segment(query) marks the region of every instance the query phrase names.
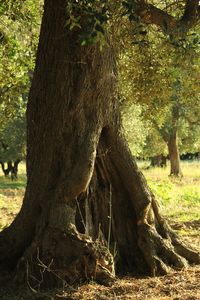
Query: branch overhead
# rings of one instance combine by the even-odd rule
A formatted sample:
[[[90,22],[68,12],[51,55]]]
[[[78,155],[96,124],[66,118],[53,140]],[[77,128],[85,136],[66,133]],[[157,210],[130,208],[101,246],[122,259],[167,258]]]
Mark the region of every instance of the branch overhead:
[[[187,0],[185,6],[185,10],[183,15],[181,21],[188,30],[194,26],[198,21],[200,18],[200,11],[199,0]]]
[[[137,6],[135,12],[145,24],[154,24],[161,28],[167,34],[171,35],[181,36],[185,34],[193,27],[197,24],[200,19],[200,9],[199,0],[186,0],[184,12],[181,18],[177,19],[173,16],[169,14],[165,11],[147,2],[143,0],[137,2]]]

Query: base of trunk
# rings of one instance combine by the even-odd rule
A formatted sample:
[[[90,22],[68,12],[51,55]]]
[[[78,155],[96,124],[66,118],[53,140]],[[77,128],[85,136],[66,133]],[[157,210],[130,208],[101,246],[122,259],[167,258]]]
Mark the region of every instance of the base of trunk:
[[[57,189],[49,189],[46,197],[47,201],[38,212],[37,218],[31,220],[37,222],[31,235],[33,239],[24,248],[24,254],[18,262],[15,279],[19,282],[27,282],[31,288],[38,290],[43,286],[62,286],[66,284],[74,285],[89,280],[93,280],[105,284],[112,282],[114,278],[114,268],[118,273],[125,274],[162,275],[167,273],[171,268],[178,269],[186,267],[188,263],[200,263],[200,255],[196,252],[183,244],[160,215],[156,200],[147,185],[145,178],[138,169],[120,133],[106,128],[101,134],[92,178],[86,192],[82,192],[78,197],[70,199],[65,196],[65,185],[61,184],[59,180]],[[0,265],[11,260],[9,243],[3,243],[0,238]],[[23,237],[15,233],[19,240]],[[24,233],[24,223],[22,223],[22,232]],[[52,177],[55,183],[56,178]]]
[[[88,280],[94,280],[102,284],[108,284],[114,280],[114,269],[112,256],[106,247],[97,241],[94,243],[91,238],[83,234],[81,234],[76,230],[75,226],[71,224],[64,232],[54,228],[47,228],[41,236],[36,239],[26,251],[20,260],[17,267],[17,273],[15,280],[18,284],[26,281],[31,288],[37,291],[42,287],[49,286],[53,286],[62,287],[69,284],[75,285]]]

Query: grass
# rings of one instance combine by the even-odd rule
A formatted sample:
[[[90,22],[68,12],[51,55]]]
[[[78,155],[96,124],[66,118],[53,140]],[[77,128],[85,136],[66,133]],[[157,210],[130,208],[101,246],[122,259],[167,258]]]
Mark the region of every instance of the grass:
[[[10,178],[6,178],[3,174],[1,170],[0,173],[0,230],[1,230],[9,225],[12,221],[18,212],[21,206],[22,201],[26,184],[26,170],[25,163],[20,163],[19,166],[19,170],[18,179],[13,181],[12,182]]]
[[[78,287],[75,291],[71,292],[66,289],[61,291],[48,292],[42,295],[40,294],[34,295],[28,290],[19,290],[9,291],[5,289],[0,291],[0,300],[17,300],[46,299],[59,300],[57,299],[91,300],[100,299],[108,300],[108,299],[157,300],[177,299],[184,300],[196,300],[200,299],[200,267],[194,267],[183,271],[171,273],[163,277],[149,278],[128,278],[118,279],[111,288],[92,283],[86,284]],[[182,168],[184,177],[178,179],[169,177],[169,166],[163,169],[157,168],[145,169],[145,163],[139,163],[150,187],[156,196],[162,213],[170,222],[173,228],[179,232],[189,244],[195,245],[200,250],[200,162],[182,162]],[[19,176],[18,180],[13,182],[9,179],[4,177],[0,172],[0,230],[9,225],[12,221],[20,209],[26,184],[25,168],[25,164],[19,164]]]
[[[20,175],[22,176],[18,176],[18,180],[16,181],[9,181],[11,180],[6,178],[0,177],[0,190],[11,189],[24,189],[26,184],[26,176],[24,175]]]
[[[182,168],[184,177],[180,178],[169,177],[169,167],[165,168],[159,168],[143,169],[142,165],[143,172],[146,178],[149,185],[156,197],[160,205],[160,209],[165,216],[170,218],[176,221],[191,221],[195,219],[200,219],[200,162],[182,162]]]
[[[18,179],[16,180],[10,180],[10,178],[7,178],[4,176],[2,171],[0,167],[0,190],[13,189],[24,189],[26,185],[26,166],[24,162],[23,162],[19,164],[18,177]]]

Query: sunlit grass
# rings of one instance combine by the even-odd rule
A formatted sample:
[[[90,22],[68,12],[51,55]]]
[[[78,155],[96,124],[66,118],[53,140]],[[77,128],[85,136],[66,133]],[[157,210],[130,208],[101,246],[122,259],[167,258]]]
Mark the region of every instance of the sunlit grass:
[[[13,180],[12,182],[9,178],[0,177],[0,190],[3,189],[21,189],[25,188],[26,184],[26,176],[24,175],[20,175],[17,180]]]
[[[1,230],[5,227],[6,227],[11,223],[18,212],[21,206],[22,201],[26,184],[26,168],[25,163],[20,163],[19,166],[18,179],[12,181],[11,178],[6,178],[3,174],[1,169],[0,174],[0,230]]]
[[[21,162],[19,165],[18,176],[17,180],[11,180],[10,177],[5,177],[1,169],[0,170],[0,190],[3,189],[24,189],[26,185],[26,166],[24,162]]]
[[[159,203],[162,214],[174,221],[181,222],[200,220],[200,161],[187,162],[181,162],[182,169],[183,173],[183,177],[179,178],[172,177],[168,176],[169,172],[169,165],[165,168],[153,168],[145,169],[144,162],[143,165],[139,163],[150,187],[155,195]]]

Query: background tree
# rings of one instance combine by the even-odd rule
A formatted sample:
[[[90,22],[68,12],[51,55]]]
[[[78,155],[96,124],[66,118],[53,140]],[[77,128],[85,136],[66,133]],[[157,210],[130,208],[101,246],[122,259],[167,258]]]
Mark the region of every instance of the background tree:
[[[9,117],[13,112],[12,103],[18,103],[18,99],[23,95],[27,95],[30,85],[30,77],[34,67],[36,47],[37,47],[41,12],[40,6],[42,1],[36,1],[5,1],[1,3],[0,12],[1,19],[0,28],[0,57],[1,61],[0,72],[0,101],[3,102],[6,107],[6,113],[5,117]]]
[[[21,160],[25,159],[26,155],[26,133],[25,116],[26,102],[22,99],[16,106],[14,114],[11,119],[10,117],[1,127],[0,134],[1,139],[0,156],[1,163],[3,172],[6,177],[11,173],[11,179],[17,178],[18,166]],[[3,109],[1,106],[1,114],[5,114]],[[4,166],[7,161],[7,168]]]
[[[189,115],[197,120],[199,119],[199,87],[195,84],[199,76],[199,38],[198,31],[190,33],[188,37],[181,38],[176,38],[172,36],[168,39],[160,32],[151,26],[146,27],[138,19],[135,23],[135,28],[128,37],[129,47],[121,56],[120,64],[121,76],[120,83],[122,94],[126,94],[125,96],[128,102],[133,102],[140,103],[145,121],[148,119],[153,127],[167,144],[171,167],[171,175],[177,175],[181,174],[177,134],[183,133],[183,129],[186,128],[184,124],[190,119]]]
[[[27,100],[27,96],[34,67],[35,55],[38,39],[41,11],[41,1],[34,2],[36,1],[5,1],[0,4],[0,15],[1,19],[0,26],[0,58],[1,62],[0,69],[0,106],[1,110],[0,133],[1,146],[0,149],[0,156],[3,173],[7,176],[10,172],[13,179],[17,176],[17,172],[18,164],[22,158],[25,159],[25,108]],[[5,166],[5,162],[7,162],[7,167]]]

